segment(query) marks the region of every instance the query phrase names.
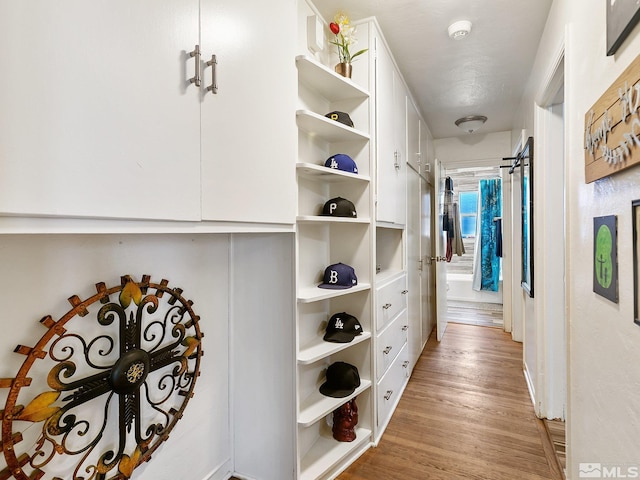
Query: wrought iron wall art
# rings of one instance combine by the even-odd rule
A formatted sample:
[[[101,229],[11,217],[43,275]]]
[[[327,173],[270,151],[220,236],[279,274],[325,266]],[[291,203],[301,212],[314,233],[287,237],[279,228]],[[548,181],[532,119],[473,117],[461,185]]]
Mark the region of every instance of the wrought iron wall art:
[[[147,274],[138,283],[128,276],[122,276],[120,285],[108,288],[103,282],[96,284],[97,293],[83,301],[76,295],[69,298],[72,308],[58,320],[46,315],[40,322],[47,330],[33,347],[18,345],[14,351],[26,357],[15,378],[0,379],[0,387],[9,389],[2,417],[2,448],[7,467],[0,472],[0,479],[32,480],[44,477],[56,480],[90,480],[129,479],[136,467],[150,459],[151,455],[167,438],[182,415],[193,392],[200,368],[202,332],[199,327],[199,318],[192,309],[193,302],[184,298],[180,288],[169,288],[167,279],[153,284]]]

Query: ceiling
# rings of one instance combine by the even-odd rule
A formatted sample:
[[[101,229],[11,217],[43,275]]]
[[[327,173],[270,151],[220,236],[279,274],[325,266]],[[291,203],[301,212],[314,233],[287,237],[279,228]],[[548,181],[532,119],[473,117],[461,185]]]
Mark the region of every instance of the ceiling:
[[[477,133],[485,133],[512,130],[515,110],[518,106],[533,63],[552,0],[314,0],[313,4],[327,21],[331,21],[337,11],[347,13],[352,22],[374,16],[377,20],[399,68],[434,138],[441,138],[467,135],[454,124],[456,119],[470,115],[484,115],[489,119]],[[447,32],[449,24],[461,20],[472,21],[471,33],[462,40],[451,40]]]

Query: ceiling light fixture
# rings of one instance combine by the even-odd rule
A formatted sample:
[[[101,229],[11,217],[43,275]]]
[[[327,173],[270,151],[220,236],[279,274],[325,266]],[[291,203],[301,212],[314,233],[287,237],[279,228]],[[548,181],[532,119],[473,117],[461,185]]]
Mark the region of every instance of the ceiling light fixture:
[[[471,22],[466,20],[465,20],[455,22],[448,27],[448,33],[450,37],[455,40],[459,40],[465,38],[469,35],[472,26]]]
[[[470,116],[462,117],[455,121],[455,125],[463,130],[468,133],[472,133],[479,129],[487,120],[487,116],[477,115],[472,115]]]

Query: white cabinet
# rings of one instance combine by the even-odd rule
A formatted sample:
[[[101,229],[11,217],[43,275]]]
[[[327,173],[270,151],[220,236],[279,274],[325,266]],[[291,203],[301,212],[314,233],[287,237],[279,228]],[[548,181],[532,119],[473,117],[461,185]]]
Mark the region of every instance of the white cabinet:
[[[208,92],[202,94],[202,216],[205,220],[294,224],[296,211],[295,165],[297,132],[295,120],[290,113],[296,109],[296,90],[295,43],[283,41],[282,31],[266,20],[276,13],[279,25],[296,25],[296,3],[289,0],[257,1],[201,0],[203,62],[211,60],[211,55],[216,54],[218,93],[214,95]],[[203,88],[211,84],[212,66],[203,68]]]
[[[27,0],[17,3],[3,1],[0,5],[0,38],[5,47],[0,52],[3,73],[0,77],[0,163],[0,214],[184,219],[196,220],[200,217],[199,143],[200,139],[198,89],[188,81],[195,68],[194,59],[187,55],[199,41],[198,0],[140,1],[87,2],[67,0],[55,2]]]
[[[76,0],[46,1],[28,0],[19,3],[3,2],[0,6],[0,38],[5,46],[0,53],[3,73],[0,77],[0,215],[142,219],[247,221],[295,223],[295,176],[291,171],[295,156],[295,122],[286,114],[295,108],[295,68],[290,61],[295,51],[265,19],[266,5],[259,1],[197,0],[83,2]],[[268,12],[278,11],[279,19],[286,24],[295,23],[295,6],[286,0],[268,3]],[[218,58],[218,95],[207,92],[213,69],[205,64],[214,53]],[[256,87],[256,73],[276,70],[278,75],[260,74],[261,89]],[[190,81],[197,73],[202,77],[200,87]],[[202,58],[190,54],[199,44]],[[249,191],[260,201],[247,201]]]
[[[391,55],[379,34],[374,39],[374,47],[376,51],[375,75],[376,81],[375,95],[376,113],[376,147],[377,151],[376,198],[376,221],[404,225],[406,221],[406,188],[405,184],[406,166],[406,89],[401,77],[396,68]]]
[[[298,161],[296,170],[298,190],[297,207],[296,263],[297,295],[296,322],[297,478],[314,480],[333,477],[371,445],[374,411],[372,348],[373,314],[372,307],[372,197],[370,175],[369,93],[366,89],[340,76],[314,59],[304,55],[296,58],[298,73],[298,108],[295,118],[298,128]],[[335,398],[326,396],[319,392],[319,387],[325,380],[327,368],[337,361],[349,363],[357,368],[361,382],[359,387],[347,397]],[[333,412],[355,396],[358,409],[356,439],[352,442],[342,442],[333,438],[331,426]],[[364,332],[348,343],[333,343],[322,340],[332,314],[344,312],[357,317]],[[336,263],[344,263],[354,268],[358,284],[348,289],[335,290],[319,288],[325,268]],[[357,217],[322,216],[324,203],[336,197],[342,197],[353,203]],[[337,153],[349,155],[357,164],[358,174],[324,166],[326,160]],[[354,122],[355,129],[327,118],[325,114],[336,110],[348,113]]]

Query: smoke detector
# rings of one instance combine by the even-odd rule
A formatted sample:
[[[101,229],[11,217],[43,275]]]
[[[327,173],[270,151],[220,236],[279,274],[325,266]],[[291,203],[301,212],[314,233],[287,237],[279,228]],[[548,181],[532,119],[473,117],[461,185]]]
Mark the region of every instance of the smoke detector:
[[[453,23],[448,28],[448,33],[450,37],[455,40],[459,40],[467,37],[471,30],[472,25],[470,21],[465,20],[461,20]]]

